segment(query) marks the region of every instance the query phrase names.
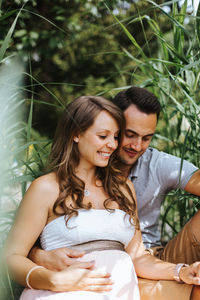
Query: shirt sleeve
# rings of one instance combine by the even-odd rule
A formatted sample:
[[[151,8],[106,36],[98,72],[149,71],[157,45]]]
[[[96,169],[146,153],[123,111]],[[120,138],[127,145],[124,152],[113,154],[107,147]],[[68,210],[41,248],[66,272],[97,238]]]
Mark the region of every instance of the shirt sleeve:
[[[181,188],[179,189],[184,189],[186,185],[194,173],[194,172],[198,170],[198,168],[191,163],[185,160],[183,160],[183,165],[181,159],[181,158],[162,152],[158,152],[157,158],[155,162],[156,166],[156,172],[161,185],[165,191],[168,191],[174,189]]]

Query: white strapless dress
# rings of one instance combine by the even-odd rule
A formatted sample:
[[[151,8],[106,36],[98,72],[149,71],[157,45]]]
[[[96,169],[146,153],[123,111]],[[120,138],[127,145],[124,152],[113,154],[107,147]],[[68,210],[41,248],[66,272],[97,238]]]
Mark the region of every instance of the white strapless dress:
[[[59,217],[47,224],[42,232],[40,237],[42,248],[45,250],[51,250],[63,247],[73,248],[74,245],[96,240],[108,240],[119,241],[126,247],[134,235],[135,229],[133,225],[129,223],[129,216],[124,211],[117,209],[111,212],[106,210],[94,209],[87,210],[79,209],[77,217],[72,217],[69,221],[67,227],[64,216]],[[138,285],[138,281],[132,261],[129,255],[125,252],[118,250],[102,250],[100,251],[93,251],[85,255],[78,260],[83,261],[88,261],[95,260],[95,266],[105,270],[111,274],[111,277],[114,283],[111,291],[102,293],[90,292],[85,291],[63,292],[59,293],[43,290],[35,290],[25,289],[21,295],[20,300],[118,300],[140,300]]]

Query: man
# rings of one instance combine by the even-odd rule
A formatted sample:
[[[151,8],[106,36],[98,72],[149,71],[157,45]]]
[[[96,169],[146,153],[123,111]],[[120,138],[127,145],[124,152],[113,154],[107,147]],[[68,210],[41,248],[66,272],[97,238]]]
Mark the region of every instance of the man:
[[[155,247],[161,245],[160,236],[160,232],[158,228],[158,223],[160,212],[162,202],[169,191],[179,187],[184,190],[195,195],[200,196],[200,171],[195,166],[184,160],[180,177],[181,159],[176,157],[156,150],[152,148],[148,148],[155,131],[160,111],[160,105],[156,97],[151,93],[144,89],[136,87],[133,87],[117,94],[113,101],[115,104],[123,110],[126,120],[126,127],[125,134],[120,151],[120,166],[124,174],[129,177],[134,184],[137,196],[138,212],[143,239],[145,246],[158,257],[166,261],[177,263],[186,263],[190,264],[200,259],[200,212],[197,212],[190,222],[185,225],[181,232],[164,247]],[[145,297],[145,293],[152,288],[159,293],[160,289],[164,290],[168,294],[168,283],[163,282],[160,288],[156,288],[149,283],[147,291],[143,285],[144,280],[140,282],[141,298]],[[191,291],[185,290],[181,288],[188,300]],[[192,294],[198,293],[196,288]],[[158,299],[162,299],[163,291]],[[182,297],[176,296],[177,299]],[[176,294],[176,287],[174,291]],[[200,300],[200,293],[198,295]]]
[[[146,247],[150,252],[164,260],[176,263],[192,263],[200,259],[200,220],[200,212],[197,212],[195,216],[186,225],[179,234],[164,247],[161,247],[160,234],[158,226],[161,204],[168,192],[179,187],[190,193],[200,196],[200,171],[195,166],[184,160],[180,177],[181,159],[148,147],[155,132],[158,119],[161,107],[157,99],[153,94],[142,88],[134,87],[117,94],[113,101],[118,106],[123,110],[126,120],[126,126],[125,135],[120,149],[119,156],[120,167],[125,176],[129,177],[134,184],[137,196],[138,211],[143,240]],[[180,298],[189,300],[192,288],[187,285],[179,285],[174,282],[160,281],[150,281],[141,279],[139,282],[141,295],[141,299],[178,299]],[[41,264],[51,269],[61,269],[70,264],[79,256],[79,252],[64,248],[63,248],[46,253],[39,249],[34,249],[30,256],[36,263]],[[194,287],[191,299],[200,299],[200,288]]]

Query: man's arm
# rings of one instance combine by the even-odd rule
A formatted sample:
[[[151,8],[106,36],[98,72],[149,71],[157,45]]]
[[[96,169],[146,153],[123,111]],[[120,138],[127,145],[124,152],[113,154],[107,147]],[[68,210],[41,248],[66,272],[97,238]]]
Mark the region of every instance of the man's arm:
[[[35,263],[44,267],[50,270],[56,271],[60,271],[71,265],[76,262],[78,258],[82,257],[85,253],[75,249],[70,249],[65,247],[49,251],[42,250],[40,247],[41,247],[39,243],[36,243],[29,253],[28,257]]]
[[[185,191],[189,192],[190,193],[195,195],[200,196],[200,170],[199,170],[195,172],[192,176],[188,182],[185,187]]]

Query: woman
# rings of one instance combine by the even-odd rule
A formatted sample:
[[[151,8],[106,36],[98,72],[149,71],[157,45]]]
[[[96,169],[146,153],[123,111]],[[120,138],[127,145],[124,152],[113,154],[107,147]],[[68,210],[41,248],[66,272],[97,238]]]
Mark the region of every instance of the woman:
[[[37,179],[32,183],[20,205],[17,217],[8,238],[6,248],[7,260],[10,273],[17,282],[30,288],[23,292],[21,299],[104,299],[139,300],[139,295],[135,268],[138,275],[145,278],[174,280],[175,265],[158,260],[145,252],[141,238],[136,211],[135,193],[131,183],[126,180],[117,168],[115,160],[116,151],[124,126],[124,120],[121,111],[113,104],[101,97],[79,97],[68,105],[58,125],[51,153],[51,172]],[[64,247],[73,247],[80,245],[85,247],[86,253],[81,260],[83,264],[76,265],[59,272],[51,271],[36,265],[26,257],[40,234],[42,249],[49,250]],[[180,278],[186,282],[199,284],[200,278],[196,276],[196,266],[181,268]],[[84,266],[84,261],[90,261],[95,259],[95,268],[91,269],[92,263]],[[78,282],[70,282],[74,277],[74,272],[78,272],[79,276]],[[93,240],[91,252],[87,253],[87,244]],[[97,280],[89,284],[90,280],[96,276],[96,272],[100,272]],[[87,285],[82,281],[86,274]],[[122,251],[124,245],[126,251]]]

